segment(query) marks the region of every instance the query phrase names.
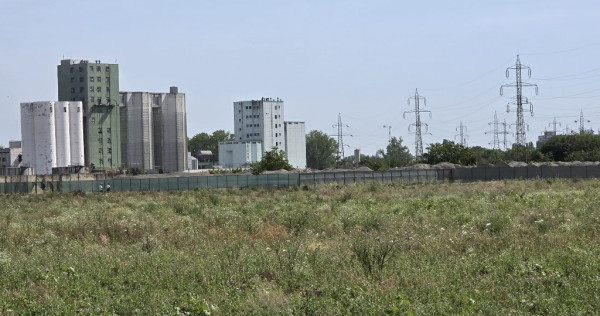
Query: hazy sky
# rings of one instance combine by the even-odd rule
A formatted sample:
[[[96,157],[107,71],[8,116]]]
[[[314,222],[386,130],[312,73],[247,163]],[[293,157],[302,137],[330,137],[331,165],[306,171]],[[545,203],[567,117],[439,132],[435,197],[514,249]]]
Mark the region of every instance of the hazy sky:
[[[324,0],[282,1],[142,1],[0,0],[0,106],[3,111],[0,123],[0,144],[7,145],[9,140],[20,139],[20,102],[58,99],[56,67],[62,58],[96,60],[120,64],[120,91],[168,92],[169,86],[177,86],[187,97],[188,135],[220,129],[233,130],[233,102],[264,97],[281,98],[285,101],[285,120],[306,122],[307,132],[316,129],[334,135],[339,112],[345,127],[346,156],[358,147],[367,155],[387,146],[389,125],[393,136],[400,136],[414,154],[414,139],[407,126],[415,121],[414,114],[402,115],[415,107],[406,103],[416,89],[428,100],[425,108],[432,116],[424,115],[421,122],[429,124],[429,134],[423,134],[424,146],[447,139],[459,141],[457,128],[462,120],[470,145],[491,147],[493,126],[494,112],[509,124],[516,123],[516,112],[506,113],[506,105],[515,94],[515,89],[505,89],[503,97],[499,95],[500,85],[514,83],[514,71],[507,80],[504,71],[515,63],[517,53],[523,64],[531,67],[533,77],[525,81],[539,85],[539,96],[532,88],[523,91],[533,104],[534,116],[525,115],[529,127],[526,141],[535,141],[556,117],[561,131],[579,128],[579,111],[583,111],[586,126],[597,131],[600,126],[600,2],[596,0],[582,1],[480,1],[383,1]],[[515,141],[513,126],[507,140]]]

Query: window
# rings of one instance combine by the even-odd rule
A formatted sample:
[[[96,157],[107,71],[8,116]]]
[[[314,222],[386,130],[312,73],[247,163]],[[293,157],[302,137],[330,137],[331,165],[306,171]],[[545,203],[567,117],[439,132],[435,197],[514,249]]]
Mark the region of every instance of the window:
[[[103,153],[103,149],[101,148],[99,148],[98,153],[102,154]]]
[[[111,67],[107,66],[106,65],[105,70],[108,74],[110,72],[110,68]]]
[[[67,110],[67,107],[64,107],[64,111],[66,114]]]
[[[94,77],[92,76],[90,76],[89,79],[90,82],[94,82]]]
[[[98,140],[99,143],[102,143],[103,142],[103,138],[101,137],[99,137]]]
[[[74,71],[74,67],[70,67],[70,73],[73,73]]]
[[[107,128],[106,131],[107,133],[111,133],[111,128]]]
[[[50,113],[54,112],[53,111],[53,107],[51,105],[49,109]]]
[[[83,72],[83,67],[78,67],[79,72]]]
[[[94,92],[94,87],[92,86],[91,85],[89,91],[92,92]]]
[[[107,83],[110,83],[110,77],[106,77],[105,80]]]
[[[98,129],[98,133],[102,134],[100,133],[102,133],[102,129],[100,126]]]
[[[100,86],[99,85],[96,89],[97,92],[101,92],[102,91]]]
[[[97,99],[97,103],[98,105],[102,104],[102,99],[100,98]]]
[[[75,88],[71,88],[71,93],[75,93]]]
[[[71,77],[70,80],[71,83],[74,83],[74,79],[75,81],[74,77]]]
[[[101,66],[97,66],[96,69],[96,71],[100,72],[101,70]]]
[[[110,144],[111,144],[111,138],[107,138],[107,143]]]
[[[84,87],[80,87],[79,89],[79,93],[80,91],[81,93],[84,91]]]
[[[81,108],[79,107],[77,107],[77,111],[78,113],[81,112]]]
[[[112,152],[112,148],[108,148],[108,153],[111,154]]]
[[[111,164],[112,164],[112,158],[108,158],[108,163]]]
[[[106,99],[106,103],[110,105],[110,99],[111,101],[110,97],[107,97]]]
[[[83,82],[84,81],[82,76],[81,78],[80,76],[79,81],[79,82]]]
[[[97,82],[101,82],[101,78],[103,77],[98,76],[97,78]]]
[[[105,164],[103,162],[103,160],[101,157],[99,160],[99,164],[101,165]]]
[[[94,67],[92,66],[90,66],[90,71],[94,71]]]

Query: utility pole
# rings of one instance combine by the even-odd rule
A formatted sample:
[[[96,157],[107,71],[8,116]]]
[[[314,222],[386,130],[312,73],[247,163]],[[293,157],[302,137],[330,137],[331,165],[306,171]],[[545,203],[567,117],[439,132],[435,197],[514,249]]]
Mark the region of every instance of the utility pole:
[[[391,143],[391,132],[392,126],[387,125],[383,125],[383,128],[388,128],[388,144]]]
[[[573,122],[578,123],[578,121],[580,125],[579,130],[580,134],[584,134],[585,132],[585,122],[591,123],[590,122],[592,121],[589,120],[585,120],[583,114],[583,112],[582,109],[580,113],[580,117],[579,121],[576,120]]]
[[[516,64],[506,69],[506,78],[509,78],[510,70],[514,70],[516,75],[516,82],[513,84],[506,84],[501,86],[500,91],[500,95],[503,95],[503,88],[508,87],[516,87],[516,96],[513,101],[509,102],[507,105],[507,112],[511,112],[510,106],[515,105],[517,109],[513,110],[517,113],[517,119],[515,124],[516,128],[516,139],[515,144],[525,146],[526,144],[525,125],[523,111],[523,105],[529,105],[529,111],[533,117],[533,105],[529,102],[528,98],[522,96],[522,91],[523,87],[535,87],[535,93],[538,94],[538,86],[534,84],[523,82],[521,73],[523,69],[527,69],[529,79],[531,76],[531,71],[530,67],[521,64],[520,61],[519,55],[517,55]]]
[[[549,123],[549,127],[553,127],[553,132],[556,137],[557,134],[557,126],[561,126],[561,123],[556,121],[556,117],[555,116],[553,122]]]
[[[349,127],[349,126],[342,123],[341,114],[342,113],[338,113],[338,123],[331,126],[333,127],[337,127],[338,148],[338,154],[337,152],[338,160],[345,158],[344,149],[343,136],[351,136],[352,138],[352,135],[343,133],[343,127]]]
[[[460,143],[463,147],[467,147],[467,143],[466,140],[468,137],[468,135],[465,135],[464,132],[466,132],[467,128],[467,127],[463,125],[462,120],[460,123],[460,126],[456,128],[456,131],[460,131],[458,135],[455,135],[455,137],[458,136],[460,137]]]
[[[486,134],[493,133],[494,136],[493,143],[493,149],[500,149],[499,135],[498,128],[499,123],[497,118],[497,114],[495,111],[494,117],[494,121],[487,124],[493,126],[493,131],[488,131],[484,133]],[[492,144],[492,143],[488,143],[491,144]]]
[[[415,157],[418,161],[420,159],[423,153],[422,136],[422,126],[425,126],[425,133],[428,133],[428,125],[425,123],[421,123],[420,113],[428,112],[431,118],[431,111],[421,109],[420,102],[422,99],[424,107],[426,104],[426,98],[419,96],[417,88],[415,90],[415,96],[408,99],[408,105],[410,105],[411,98],[414,103],[415,109],[410,111],[405,111],[403,114],[403,118],[408,113],[415,113],[416,122],[408,126],[409,132],[411,126],[415,126]]]

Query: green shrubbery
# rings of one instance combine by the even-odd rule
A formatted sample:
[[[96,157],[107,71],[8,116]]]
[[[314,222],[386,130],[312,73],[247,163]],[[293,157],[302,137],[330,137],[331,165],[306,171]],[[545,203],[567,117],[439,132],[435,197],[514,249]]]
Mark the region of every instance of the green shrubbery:
[[[22,195],[1,196],[0,205],[0,314],[177,314],[184,315],[279,314],[340,315],[565,314],[595,314],[600,308],[598,274],[600,270],[600,228],[600,180],[541,180],[454,184],[400,185],[396,184],[328,185],[273,190],[264,188],[145,193]]]

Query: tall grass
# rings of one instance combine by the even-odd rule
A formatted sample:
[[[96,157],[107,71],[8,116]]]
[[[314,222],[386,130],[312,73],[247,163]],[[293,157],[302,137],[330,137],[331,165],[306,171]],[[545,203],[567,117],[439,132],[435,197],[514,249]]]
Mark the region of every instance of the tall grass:
[[[148,193],[14,195],[0,196],[0,314],[179,314],[183,315],[278,314],[314,315],[359,314],[371,315],[524,314],[595,314],[600,308],[600,206],[600,181],[505,181],[484,183],[407,185],[403,184],[329,185],[287,189],[243,189]]]

